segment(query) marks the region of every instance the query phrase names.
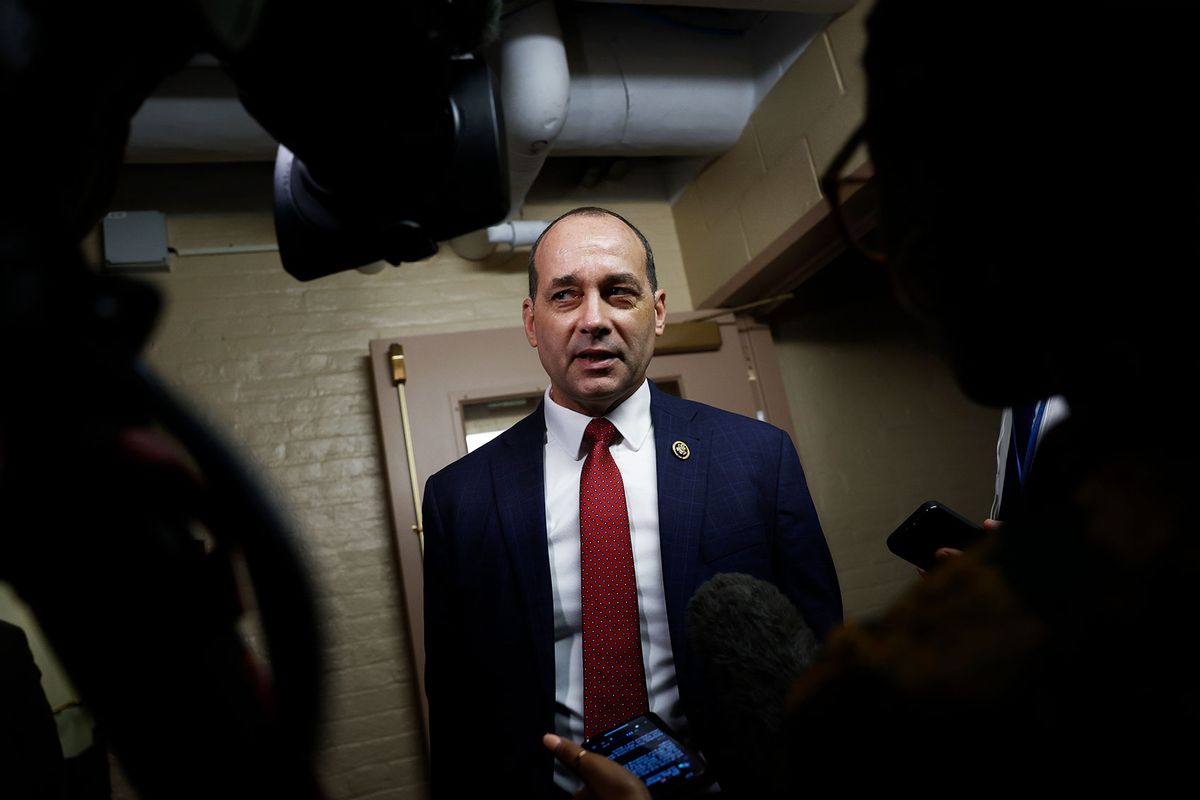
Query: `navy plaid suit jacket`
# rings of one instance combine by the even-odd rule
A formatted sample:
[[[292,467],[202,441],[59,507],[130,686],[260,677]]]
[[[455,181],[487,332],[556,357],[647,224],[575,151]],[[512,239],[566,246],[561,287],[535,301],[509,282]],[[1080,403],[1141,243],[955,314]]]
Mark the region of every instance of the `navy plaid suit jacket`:
[[[553,605],[546,529],[543,473],[544,417],[541,407],[506,432],[428,479],[424,494],[426,687],[430,711],[432,780],[435,797],[466,797],[478,792],[534,798],[553,797],[552,762],[540,739],[554,724]],[[686,604],[697,588],[716,573],[741,572],[771,581],[792,600],[820,639],[842,618],[841,601],[836,576],[795,449],[785,432],[759,421],[667,395],[651,385],[651,412],[657,451],[660,537],[668,617],[681,699],[693,728],[703,713],[703,687],[686,643]],[[685,441],[691,452],[686,461],[671,454],[674,441]]]

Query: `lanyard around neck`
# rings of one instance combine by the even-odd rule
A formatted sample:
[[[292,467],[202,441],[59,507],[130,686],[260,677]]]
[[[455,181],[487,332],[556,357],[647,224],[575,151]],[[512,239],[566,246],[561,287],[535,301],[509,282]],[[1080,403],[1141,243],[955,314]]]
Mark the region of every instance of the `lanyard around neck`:
[[[1032,464],[1042,420],[1047,404],[1047,400],[1041,400],[1036,403],[1034,418],[1030,428],[1028,442],[1024,450],[1017,452],[1016,464],[1018,472],[1018,482],[1023,488],[1026,476]],[[1014,425],[1014,444],[1016,431]]]

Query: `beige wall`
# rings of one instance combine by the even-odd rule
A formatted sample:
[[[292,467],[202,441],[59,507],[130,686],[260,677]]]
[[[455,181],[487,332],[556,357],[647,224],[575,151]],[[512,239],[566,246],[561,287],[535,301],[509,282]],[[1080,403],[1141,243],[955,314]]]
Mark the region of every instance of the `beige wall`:
[[[419,798],[427,794],[424,746],[392,552],[379,445],[365,359],[370,338],[520,325],[520,302],[527,290],[525,252],[495,256],[480,264],[459,260],[446,247],[437,257],[369,277],[352,271],[301,285],[281,270],[276,253],[172,257],[172,272],[148,277],[166,296],[167,308],[147,351],[151,364],[225,428],[244,455],[259,467],[297,527],[319,585],[320,609],[328,625],[329,709],[320,766],[331,798]],[[655,247],[660,279],[674,311],[691,307],[670,210],[665,201],[616,203],[600,198],[582,198],[608,205],[641,226]],[[176,249],[271,244],[275,237],[268,215],[212,216],[170,216],[169,244]],[[530,205],[526,214],[552,216],[567,208]]]
[[[847,618],[866,618],[885,607],[916,578],[915,569],[886,550],[885,537],[924,500],[937,499],[977,522],[986,518],[992,501],[999,411],[972,404],[959,392],[942,360],[916,344],[911,324],[888,297],[878,297],[777,321],[773,327],[802,463],[838,572]]]

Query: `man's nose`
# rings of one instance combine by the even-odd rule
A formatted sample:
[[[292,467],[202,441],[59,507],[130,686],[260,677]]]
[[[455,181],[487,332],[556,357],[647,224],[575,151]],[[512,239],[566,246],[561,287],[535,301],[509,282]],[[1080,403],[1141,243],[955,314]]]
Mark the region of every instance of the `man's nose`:
[[[598,291],[591,291],[586,293],[580,308],[579,325],[579,330],[594,337],[605,336],[611,329],[611,324],[608,315],[608,305],[603,299]]]

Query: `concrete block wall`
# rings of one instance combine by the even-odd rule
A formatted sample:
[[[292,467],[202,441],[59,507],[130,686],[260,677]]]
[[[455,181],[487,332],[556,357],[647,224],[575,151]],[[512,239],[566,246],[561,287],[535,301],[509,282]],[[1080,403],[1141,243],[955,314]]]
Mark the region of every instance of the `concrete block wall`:
[[[329,700],[319,770],[332,800],[428,797],[425,749],[392,544],[380,449],[366,361],[369,339],[520,325],[520,304],[527,291],[526,251],[495,255],[480,263],[463,261],[446,248],[436,257],[371,276],[349,272],[301,285],[283,271],[275,252],[173,257],[170,272],[145,278],[163,291],[167,307],[147,349],[149,363],[224,429],[247,461],[255,465],[295,524],[318,583],[320,610],[327,626]],[[275,235],[269,215],[178,216],[168,217],[169,245],[176,249],[273,245]],[[670,208],[665,202],[612,203],[585,197],[580,202],[608,205],[640,225],[655,247],[661,286],[667,290],[673,311],[691,308]],[[568,207],[529,205],[526,217],[552,218]]]
[[[777,240],[784,231],[823,199],[817,183],[821,174],[862,118],[866,90],[859,62],[865,41],[863,22],[872,2],[861,0],[814,39],[755,110],[739,140],[731,150],[710,164],[678,197],[673,208],[693,301],[698,308],[720,305],[724,300],[724,288],[748,262]],[[864,163],[865,154],[857,153],[848,166],[852,169]]]
[[[943,360],[914,341],[909,320],[891,299],[884,295],[777,322],[773,331],[805,473],[837,570],[848,619],[865,619],[884,609],[918,578],[915,569],[886,549],[885,539],[922,501],[938,500],[979,523],[988,515],[994,490],[995,450],[1000,411],[972,404],[957,387]]]

